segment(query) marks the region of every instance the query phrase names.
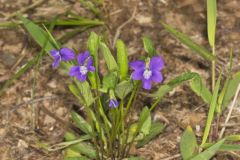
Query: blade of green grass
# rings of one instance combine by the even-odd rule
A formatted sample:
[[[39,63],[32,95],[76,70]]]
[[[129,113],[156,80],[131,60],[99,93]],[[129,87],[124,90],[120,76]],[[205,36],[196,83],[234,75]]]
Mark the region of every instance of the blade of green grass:
[[[215,40],[216,24],[217,8],[216,4],[216,0],[207,0],[207,17],[208,33],[208,37],[209,45],[210,43],[211,47],[214,47],[215,45]]]
[[[204,151],[193,158],[190,160],[209,160],[213,157],[223,144],[225,140],[226,139],[223,139],[219,141],[207,149],[205,150]]]
[[[151,39],[147,37],[143,37],[143,42],[145,51],[149,54],[150,57],[154,56],[155,54],[156,56],[156,51],[153,43]]]
[[[197,53],[201,56],[207,60],[211,61],[215,59],[215,55],[214,57],[207,49],[200,45],[199,45],[191,40],[188,36],[178,31],[169,25],[166,24],[162,22],[160,22],[165,29],[172,35],[179,40],[184,44],[187,46],[193,51]]]
[[[210,130],[212,122],[214,118],[215,108],[216,110],[218,96],[220,85],[221,79],[221,75],[220,75],[217,81],[213,94],[210,105],[208,114],[207,118],[207,122],[206,123],[204,132],[202,140],[201,146],[205,144],[208,138],[208,137]]]
[[[104,22],[99,20],[98,19],[94,20],[83,18],[79,19],[76,19],[78,20],[72,19],[65,19],[67,20],[63,19],[59,19],[57,20],[55,25],[58,26],[66,26],[70,27],[79,26],[83,27],[88,26],[93,26],[91,27],[95,26],[104,25]],[[0,24],[0,28],[16,27],[20,25],[22,25],[25,23],[21,21],[11,22],[7,21],[5,22],[1,22]],[[35,24],[43,24],[48,26],[49,25],[50,25],[52,20],[50,21],[34,21]]]

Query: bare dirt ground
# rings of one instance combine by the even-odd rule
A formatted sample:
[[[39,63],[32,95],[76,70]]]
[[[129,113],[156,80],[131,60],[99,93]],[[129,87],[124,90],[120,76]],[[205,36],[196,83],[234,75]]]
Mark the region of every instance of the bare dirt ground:
[[[77,102],[67,89],[68,78],[61,73],[51,69],[51,57],[45,56],[39,65],[34,67],[17,80],[0,97],[0,159],[5,160],[38,160],[42,159],[52,160],[50,159],[59,160],[63,159],[63,154],[61,151],[49,153],[39,147],[39,143],[46,143],[54,144],[62,141],[65,130],[64,124],[55,117],[61,118],[65,122],[70,121],[69,110],[74,106],[80,107]],[[207,84],[210,84],[210,64],[197,55],[193,53],[179,42],[170,36],[160,25],[159,20],[162,20],[190,36],[195,41],[205,46],[210,49],[207,42],[206,25],[206,12],[205,1],[191,0],[106,0],[102,10],[102,15],[101,19],[106,23],[107,29],[102,27],[91,29],[103,34],[112,41],[119,27],[132,16],[136,7],[136,13],[132,21],[122,28],[119,36],[126,44],[130,55],[132,59],[144,54],[141,36],[148,36],[152,38],[157,48],[157,51],[164,57],[166,65],[164,72],[165,82],[187,71],[191,71],[198,72],[205,79]],[[177,88],[168,95],[158,106],[152,115],[155,120],[160,120],[167,124],[165,131],[157,138],[143,148],[131,151],[133,154],[142,155],[147,159],[160,160],[181,159],[179,155],[179,145],[181,134],[186,126],[190,125],[195,129],[197,125],[201,127],[196,136],[201,137],[206,117],[207,107],[201,99],[193,94],[187,86],[183,86]],[[21,27],[0,29],[0,87],[17,70],[30,59],[39,53],[39,48],[33,41],[25,30]],[[217,46],[216,47],[219,60],[218,66],[219,70],[226,67],[229,62],[229,51],[233,47],[234,55],[234,71],[239,70],[240,66],[239,46],[240,42],[240,1],[236,0],[218,0]],[[28,18],[36,20],[50,19],[57,15],[65,12],[71,10],[85,17],[93,18],[94,16],[77,1],[71,0],[46,0],[35,8],[24,13]],[[4,21],[5,17],[18,10],[31,4],[36,2],[36,0],[0,0],[0,22]],[[87,37],[91,30],[89,30],[75,36],[63,45],[75,48],[79,50],[84,50]],[[218,160],[224,159],[231,160],[240,159],[239,153],[223,153],[214,158]],[[230,123],[237,123],[240,119],[239,108],[234,111]],[[235,125],[226,129],[226,133],[240,133],[240,125]],[[57,38],[69,29],[59,27],[54,30],[54,34]],[[152,100],[139,98],[139,103],[150,104]],[[225,116],[221,118],[221,123],[225,121]],[[240,101],[237,106],[239,107]]]

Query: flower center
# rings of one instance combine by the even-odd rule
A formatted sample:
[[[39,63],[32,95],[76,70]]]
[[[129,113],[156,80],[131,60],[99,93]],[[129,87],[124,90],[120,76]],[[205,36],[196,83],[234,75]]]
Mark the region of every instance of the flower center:
[[[86,75],[88,71],[86,66],[80,66],[80,72],[82,75]]]
[[[56,54],[60,57],[60,61],[61,59],[61,55],[59,51],[58,50]]]
[[[143,74],[143,77],[148,80],[152,75],[152,71],[148,69],[146,69]]]

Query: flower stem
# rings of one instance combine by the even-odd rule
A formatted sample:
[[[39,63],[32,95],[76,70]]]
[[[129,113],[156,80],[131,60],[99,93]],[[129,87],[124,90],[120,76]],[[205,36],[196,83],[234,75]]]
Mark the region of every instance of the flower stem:
[[[135,85],[132,93],[127,104],[125,114],[124,112],[124,116],[123,119],[125,117],[128,112],[129,109],[132,104],[132,101],[135,99],[136,95],[137,90],[138,91],[140,83],[138,81],[136,85]]]
[[[151,111],[154,109],[161,99],[161,97],[157,98],[157,99],[152,105],[150,108],[150,112]]]

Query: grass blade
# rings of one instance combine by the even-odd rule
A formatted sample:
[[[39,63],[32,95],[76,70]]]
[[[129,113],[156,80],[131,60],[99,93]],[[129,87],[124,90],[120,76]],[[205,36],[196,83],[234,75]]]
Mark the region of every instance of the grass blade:
[[[220,86],[221,76],[221,74],[218,79],[215,87],[210,105],[209,112],[208,111],[207,121],[206,123],[204,132],[202,140],[201,146],[205,144],[208,138],[208,137],[210,130],[212,122],[214,118],[214,115],[217,104],[218,94]]]
[[[190,160],[209,160],[213,157],[223,144],[225,140],[226,139],[223,139],[217,142],[217,143],[213,145],[209,148],[204,151],[193,158]]]
[[[211,47],[214,47],[215,45],[215,40],[216,24],[216,19],[217,13],[216,0],[207,0],[207,17],[208,33],[208,37],[209,45],[210,43]]]
[[[181,41],[181,42],[187,46],[193,51],[197,53],[201,56],[207,60],[211,61],[215,59],[215,58],[207,49],[202,46],[199,45],[192,41],[189,37],[182,33],[178,31],[169,25],[166,24],[162,22],[160,22],[164,28],[176,38]]]
[[[143,42],[145,51],[149,54],[150,57],[154,56],[155,54],[156,56],[156,51],[154,47],[153,43],[151,39],[147,37],[143,37]]]
[[[23,23],[25,27],[31,35],[36,42],[42,47],[40,48],[44,48],[44,49],[48,54],[52,49],[56,48],[54,46],[54,43],[50,41],[48,34],[40,27],[31,21],[26,18],[22,17],[20,17],[20,18]],[[44,46],[45,44],[45,48]]]

